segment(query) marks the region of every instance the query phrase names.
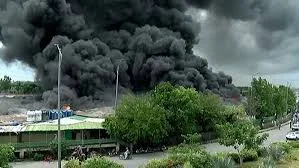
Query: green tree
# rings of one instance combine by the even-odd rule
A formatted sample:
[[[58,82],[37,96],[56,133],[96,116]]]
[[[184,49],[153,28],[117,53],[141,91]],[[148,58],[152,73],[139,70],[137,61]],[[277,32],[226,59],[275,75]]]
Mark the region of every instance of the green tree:
[[[0,78],[0,93],[1,91],[4,92],[8,92],[10,90],[11,86],[11,78],[10,77],[5,75],[1,80]]]
[[[107,118],[104,123],[104,126],[112,136],[133,144],[144,142],[145,143],[159,143],[167,134],[167,127],[166,112],[164,109],[152,102],[148,96],[126,96],[122,102],[116,110],[115,114]]]
[[[219,135],[219,143],[226,146],[233,146],[238,153],[239,155],[240,163],[242,163],[241,151],[242,149],[240,148],[249,149],[257,149],[263,142],[267,138],[268,134],[258,135],[258,128],[254,127],[254,125],[250,122],[246,120],[239,120],[233,123],[227,123],[220,125],[217,126],[217,131]]]
[[[225,117],[223,112],[225,111],[225,107],[218,96],[214,94],[210,93],[203,93],[205,94],[200,94],[200,96],[196,103],[201,106],[198,107],[197,120],[197,124],[203,129],[199,130],[203,132],[215,131],[215,125],[220,123],[225,122]]]
[[[11,160],[14,156],[14,150],[12,146],[6,145],[0,145],[0,167],[8,167],[8,165]]]
[[[155,88],[152,92],[151,96],[152,96],[154,102],[166,110],[167,120],[170,126],[168,132],[170,137],[175,137],[177,141],[181,136],[183,134],[190,134],[194,133],[198,130],[195,118],[200,113],[201,109],[200,98],[202,95],[192,88],[188,88],[173,86],[169,83],[162,83]]]

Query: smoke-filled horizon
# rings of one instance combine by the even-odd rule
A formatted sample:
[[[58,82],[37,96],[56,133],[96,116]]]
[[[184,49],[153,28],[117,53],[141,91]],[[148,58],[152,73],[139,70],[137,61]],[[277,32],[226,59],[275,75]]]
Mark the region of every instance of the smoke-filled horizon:
[[[62,99],[67,102],[76,100],[83,101],[96,100],[109,101],[113,100],[115,87],[116,67],[120,65],[119,76],[120,90],[137,92],[149,90],[161,82],[168,81],[174,84],[193,87],[201,91],[210,90],[226,98],[239,97],[239,92],[232,83],[232,77],[222,72],[215,73],[209,68],[207,60],[193,54],[193,47],[199,42],[200,28],[200,23],[193,20],[191,16],[185,13],[190,7],[201,8],[209,8],[213,1],[183,0],[95,0],[86,1],[81,0],[8,0],[0,2],[0,24],[1,34],[0,39],[5,45],[3,60],[7,62],[20,61],[36,70],[36,78],[47,91],[43,95],[44,101],[55,107],[57,87],[57,66],[58,52],[54,44],[60,44],[63,53],[62,72]]]
[[[193,8],[187,12],[192,15],[194,19],[200,21],[201,25],[200,42],[193,48],[197,53],[204,56],[210,64],[234,76],[245,76],[250,79],[252,75],[258,73],[264,76],[274,76],[280,74],[299,72],[297,64],[299,58],[297,54],[299,50],[297,43],[299,39],[299,33],[298,29],[299,21],[299,2],[296,0],[245,0],[247,1],[231,0],[227,1],[221,0],[215,0],[205,9],[201,9]]]

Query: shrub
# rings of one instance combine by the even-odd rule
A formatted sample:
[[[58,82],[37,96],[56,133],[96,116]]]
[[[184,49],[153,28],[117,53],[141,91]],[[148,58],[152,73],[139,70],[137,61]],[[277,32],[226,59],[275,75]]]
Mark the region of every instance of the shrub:
[[[174,165],[173,161],[167,158],[165,159],[154,159],[149,161],[148,164],[145,165],[144,168],[173,168],[174,166]]]
[[[196,153],[178,154],[174,154],[170,156],[169,155],[169,159],[173,161],[174,166],[183,166],[185,162],[190,162],[191,165],[195,168],[202,168],[211,167],[211,161],[212,161],[211,157],[208,153],[204,152],[200,153]]]
[[[285,159],[285,160],[290,161],[298,160],[298,154],[296,150],[294,152],[294,150],[286,154]]]
[[[283,159],[285,152],[284,152],[282,147],[275,145],[271,145],[268,149],[267,151],[269,156],[275,161],[279,161]]]
[[[44,159],[44,155],[39,153],[35,153],[33,156],[33,160],[36,161],[40,161]]]
[[[284,152],[289,153],[292,149],[293,148],[290,143],[284,142],[277,142],[272,144],[273,145],[275,145],[282,149]],[[299,146],[299,143],[298,144]]]
[[[257,153],[259,157],[266,157],[268,155],[267,152],[267,147],[260,147],[257,149]]]
[[[180,153],[192,153],[201,152],[203,151],[203,147],[199,144],[198,143],[194,144],[181,144],[177,146],[169,148],[168,152],[173,154]]]
[[[230,152],[229,154],[228,152],[228,157],[229,157],[236,162],[239,163],[240,159],[239,161],[239,154],[234,152]]]
[[[183,168],[193,168],[193,166],[189,163],[191,162],[186,162],[183,166]]]
[[[195,144],[199,143],[197,144],[201,143],[201,135],[197,133],[192,134],[182,135],[183,139],[184,139],[184,143],[189,144]]]
[[[264,158],[263,158],[261,163],[259,167],[260,168],[276,168],[276,165],[274,160],[272,159],[274,158],[268,157]]]
[[[241,151],[241,157],[242,157],[244,162],[249,161],[254,161],[258,160],[258,154],[256,150],[250,149],[245,149]]]
[[[287,142],[287,144],[291,146],[293,148],[299,148],[299,142],[297,141],[290,141],[292,142]]]
[[[229,157],[215,156],[213,159],[212,163],[212,167],[215,168],[234,168],[235,166],[235,162]]]
[[[65,141],[61,141],[61,157],[64,158],[67,156],[68,152],[68,147],[66,142]],[[58,145],[57,141],[54,141],[50,142],[50,148],[53,155],[57,158],[58,149]]]
[[[64,168],[82,168],[81,164],[80,166],[80,161],[76,159],[72,159],[68,161],[64,166]]]
[[[124,168],[123,166],[113,161],[111,161],[103,157],[95,157],[87,159],[84,163],[84,168]]]
[[[13,159],[14,153],[14,148],[12,146],[6,145],[0,145],[0,167],[8,167],[9,161],[11,161],[12,157]]]

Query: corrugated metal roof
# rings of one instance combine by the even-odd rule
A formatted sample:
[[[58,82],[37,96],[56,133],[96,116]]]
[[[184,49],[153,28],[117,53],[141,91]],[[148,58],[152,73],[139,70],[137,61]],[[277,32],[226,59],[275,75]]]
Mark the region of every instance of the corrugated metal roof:
[[[72,117],[62,118],[61,119],[61,130],[71,130],[90,129],[101,129],[103,128],[102,124],[105,120],[104,119],[96,118],[92,118],[77,116],[70,116]],[[56,131],[57,129],[58,124],[58,120],[54,120],[52,121],[44,122],[32,124],[28,124],[25,129],[24,131]]]
[[[70,116],[72,117],[61,118],[61,130],[72,130],[91,129],[101,129],[103,128],[102,124],[105,120],[104,119],[96,118],[91,118],[79,116]],[[50,121],[37,123],[33,123],[21,126],[6,126],[0,127],[0,132],[20,132],[39,131],[57,131],[58,121],[59,120],[54,120]]]

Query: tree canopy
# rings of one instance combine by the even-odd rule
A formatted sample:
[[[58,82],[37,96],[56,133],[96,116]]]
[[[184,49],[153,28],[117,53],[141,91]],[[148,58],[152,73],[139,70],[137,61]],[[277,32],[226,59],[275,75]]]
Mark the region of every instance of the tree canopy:
[[[27,81],[12,81],[12,79],[8,76],[4,76],[4,77],[0,79],[0,93],[4,93],[19,94],[33,94],[40,93],[42,92],[42,88],[40,86],[37,82]]]
[[[110,135],[114,136],[123,140],[134,144],[139,143],[159,143],[167,134],[167,130],[166,111],[162,108],[152,102],[148,96],[131,96],[124,97],[123,101],[117,109],[114,115],[107,118],[104,124],[110,134]]]
[[[107,118],[104,125],[110,134],[127,142],[136,143],[145,142],[150,144],[159,142],[159,141],[167,136],[167,142],[172,143],[177,143],[182,142],[182,135],[207,132],[215,132],[217,124],[222,124],[228,122],[234,122],[241,116],[246,114],[242,106],[226,106],[223,104],[218,96],[211,93],[201,93],[192,88],[186,88],[179,86],[174,86],[169,83],[161,83],[146,96],[127,96],[121,103],[116,110],[115,114]]]
[[[254,78],[251,84],[252,88],[249,90],[248,99],[248,103],[247,101],[248,106],[247,110],[248,114],[253,115],[254,115],[258,118],[268,117],[275,116],[281,116],[294,111],[296,108],[296,95],[294,91],[288,86],[282,86],[284,85],[276,86],[270,83],[265,79],[259,78],[258,79]]]

